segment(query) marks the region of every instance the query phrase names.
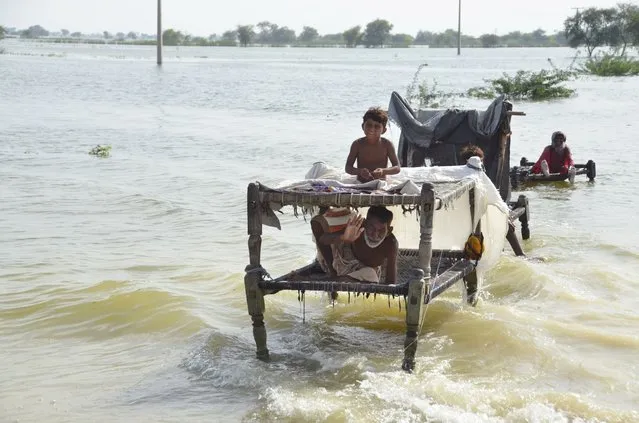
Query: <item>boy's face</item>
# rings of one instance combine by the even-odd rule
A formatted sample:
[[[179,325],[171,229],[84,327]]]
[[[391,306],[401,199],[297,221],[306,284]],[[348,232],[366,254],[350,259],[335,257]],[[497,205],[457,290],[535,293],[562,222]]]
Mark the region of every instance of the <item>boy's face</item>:
[[[379,122],[372,119],[368,119],[362,124],[362,128],[366,137],[367,141],[372,142],[378,142],[382,134],[386,133],[386,127]]]

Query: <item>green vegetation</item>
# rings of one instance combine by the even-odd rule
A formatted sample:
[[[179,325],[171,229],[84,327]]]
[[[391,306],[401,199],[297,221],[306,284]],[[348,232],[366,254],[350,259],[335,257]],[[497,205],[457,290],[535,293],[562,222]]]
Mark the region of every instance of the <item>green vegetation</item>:
[[[462,47],[554,47],[567,46],[567,42],[563,32],[548,35],[543,29],[538,29],[530,33],[523,33],[519,31],[514,31],[501,36],[494,34],[484,34],[478,37],[474,37],[463,34],[461,38]],[[457,47],[457,31],[453,29],[448,29],[441,33],[436,33],[428,31],[419,31],[414,40],[414,45],[427,45],[433,48],[448,48]]]
[[[221,34],[212,34],[207,37],[196,36],[171,28],[163,31],[163,44],[167,46],[285,46],[302,47],[352,47],[363,46],[371,48],[382,47],[395,47],[428,46],[432,48],[450,48],[457,47],[457,30],[449,29],[441,33],[420,30],[415,36],[403,33],[392,33],[393,23],[383,19],[375,19],[364,26],[358,25],[339,33],[322,35],[314,27],[304,26],[299,35],[289,28],[265,20],[254,25],[240,25]],[[84,34],[66,29],[50,32],[39,25],[34,25],[25,30],[10,29],[9,36],[40,40],[44,42],[71,43],[156,45],[156,35],[142,34],[132,31],[127,33],[119,32],[114,34],[108,31],[94,34]],[[462,47],[545,47],[566,46],[567,42],[562,33],[546,35],[544,30],[539,29],[530,33],[512,32],[502,36],[487,34],[477,37],[462,34]]]
[[[163,32],[163,45],[170,46],[282,46],[305,47],[351,47],[364,46],[369,48],[390,47],[427,46],[433,48],[457,48],[457,30],[449,29],[439,33],[421,30],[414,36],[403,33],[391,33],[394,25],[386,19],[375,19],[364,26],[357,25],[335,34],[320,34],[318,30],[305,25],[298,36],[293,29],[267,21],[261,21],[254,25],[239,25],[220,34],[212,34],[207,37],[193,35],[171,28]],[[461,43],[463,48],[476,47],[481,48],[504,47],[549,47],[570,46],[574,48],[584,47],[589,58],[594,60],[593,55],[596,49],[606,46],[613,50],[609,53],[624,57],[629,47],[639,47],[639,4],[621,3],[613,8],[600,8],[592,7],[580,10],[564,20],[564,31],[548,34],[541,29],[526,33],[515,31],[502,35],[486,33],[476,37],[462,34]],[[23,30],[9,29],[6,35],[52,42],[79,42],[155,45],[156,35],[142,34],[133,31],[113,34],[107,31],[97,34],[85,35],[65,29],[51,33],[38,24]],[[619,66],[626,65],[624,60]]]
[[[570,47],[576,48],[584,46],[590,58],[596,49],[605,46],[612,47],[613,51],[621,56],[625,55],[628,46],[639,46],[639,6],[632,4],[620,4],[615,8],[588,8],[583,11],[577,11],[574,16],[567,18],[564,22],[565,33]]]
[[[494,79],[485,80],[489,86],[472,88],[467,91],[467,95],[471,97],[482,98],[493,98],[504,93],[509,99],[538,101],[571,97],[575,91],[562,85],[576,76],[576,72],[567,70],[554,69],[550,70],[543,69],[537,72],[519,70],[514,76],[504,73],[502,77]]]
[[[611,54],[604,54],[589,59],[581,66],[580,71],[584,73],[600,76],[630,76],[639,75],[639,60],[625,56],[619,56]]]
[[[583,11],[577,11],[574,16],[567,18],[564,23],[565,32],[570,46],[574,48],[585,47],[588,57],[587,61],[579,68],[579,72],[600,76],[618,76],[639,75],[639,60],[627,56],[628,48],[632,47],[639,48],[639,5],[627,3],[622,3],[613,8],[588,8]],[[608,47],[608,52],[595,55],[595,49]]]
[[[50,35],[50,32],[43,28],[42,26],[38,25],[34,25],[25,30],[22,31],[21,30],[19,34],[21,38],[36,38],[45,37]]]
[[[509,99],[539,101],[571,97],[576,91],[562,85],[578,76],[578,72],[571,70],[562,70],[557,68],[550,62],[554,68],[550,70],[544,69],[537,72],[520,70],[512,76],[505,73],[499,78],[485,80],[486,86],[472,88],[463,93],[457,93],[445,92],[437,89],[437,83],[434,79],[432,83],[425,81],[419,82],[419,74],[427,65],[426,63],[419,65],[407,90],[405,99],[418,109],[430,108],[459,107],[455,104],[460,99],[466,97],[493,99],[500,95],[506,95]]]
[[[361,31],[361,26],[355,26],[343,32],[341,35],[347,47],[356,47],[361,41],[362,36]]]
[[[411,105],[417,109],[438,108],[444,108],[459,107],[455,104],[460,98],[465,96],[465,94],[444,92],[438,89],[438,85],[437,81],[433,79],[432,84],[425,80],[419,82],[419,76],[421,72],[428,64],[424,63],[419,65],[407,90],[405,98]]]
[[[6,29],[2,26],[0,24],[0,40],[1,40],[5,37],[6,31]]]
[[[103,158],[106,158],[110,156],[111,146],[109,145],[104,146],[98,145],[97,146],[90,150],[89,154],[92,155]]]

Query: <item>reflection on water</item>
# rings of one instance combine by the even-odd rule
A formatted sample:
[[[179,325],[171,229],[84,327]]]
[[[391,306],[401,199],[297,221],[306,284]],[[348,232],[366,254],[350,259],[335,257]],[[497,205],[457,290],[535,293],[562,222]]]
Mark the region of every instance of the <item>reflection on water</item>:
[[[272,362],[257,361],[244,297],[243,272],[246,262],[245,189],[250,180],[270,183],[299,178],[319,159],[341,167],[351,141],[360,135],[361,114],[371,105],[386,105],[392,90],[404,93],[419,63],[429,62],[424,75],[444,90],[462,91],[502,72],[545,67],[549,56],[558,67],[571,62],[569,49],[472,49],[457,58],[453,50],[167,48],[165,66],[155,67],[153,48],[38,44],[4,40],[8,54],[0,56],[0,102],[3,118],[0,122],[0,335],[3,347],[0,357],[8,370],[0,376],[0,416],[11,421],[200,421],[213,415],[228,421],[639,421],[636,355],[639,349],[636,287],[639,270],[638,222],[629,216],[637,201],[635,183],[627,169],[637,155],[633,112],[639,98],[639,82],[632,78],[583,78],[572,83],[579,96],[554,102],[514,104],[528,116],[513,118],[513,158],[537,156],[557,128],[566,133],[576,162],[597,161],[597,182],[538,184],[521,189],[531,200],[531,239],[523,243],[531,259],[519,260],[509,251],[489,274],[477,308],[464,306],[458,286],[430,305],[419,345],[416,375],[399,372],[403,339],[403,306],[397,298],[342,298],[333,306],[324,295],[307,295],[305,321],[296,293],[284,292],[267,298],[266,318]],[[314,251],[307,222],[290,214],[281,218],[283,231],[265,227],[263,261],[274,277],[309,261]],[[97,144],[112,146],[110,159],[100,159],[87,154]],[[461,106],[485,108],[484,101],[470,100]],[[396,140],[400,133],[392,125],[387,135]]]

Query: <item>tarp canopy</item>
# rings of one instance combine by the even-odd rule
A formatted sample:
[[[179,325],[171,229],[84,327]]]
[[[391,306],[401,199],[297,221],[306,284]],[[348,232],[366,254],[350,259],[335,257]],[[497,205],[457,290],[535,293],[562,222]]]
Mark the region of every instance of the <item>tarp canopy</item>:
[[[485,111],[452,109],[436,110],[413,110],[408,102],[396,92],[392,92],[388,110],[390,120],[400,128],[401,132],[398,148],[398,158],[402,167],[415,167],[424,166],[427,158],[433,166],[441,166],[460,165],[460,149],[466,145],[473,144],[479,146],[484,152],[484,165],[488,176],[499,190],[503,199],[507,201],[510,195],[509,165],[510,157],[510,117],[507,112],[513,108],[503,95],[495,99]]]

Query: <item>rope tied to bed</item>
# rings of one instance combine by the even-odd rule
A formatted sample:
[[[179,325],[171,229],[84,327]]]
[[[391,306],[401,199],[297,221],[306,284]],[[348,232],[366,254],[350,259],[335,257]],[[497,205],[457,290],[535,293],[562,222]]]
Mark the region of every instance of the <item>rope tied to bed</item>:
[[[273,280],[269,273],[260,265],[249,265],[245,270],[247,275],[248,274],[259,273],[262,278],[262,279],[269,280]]]

